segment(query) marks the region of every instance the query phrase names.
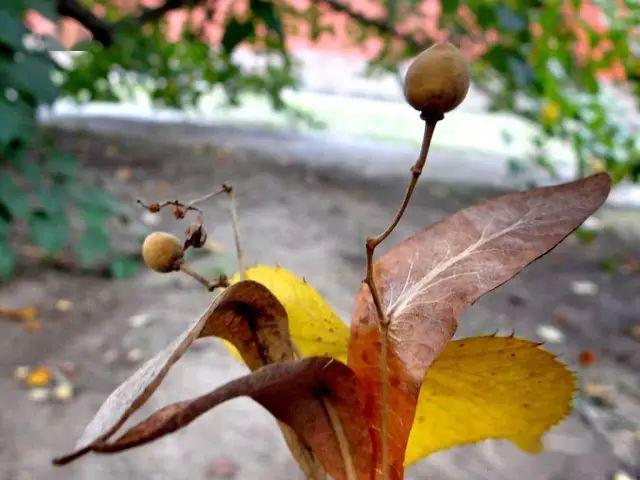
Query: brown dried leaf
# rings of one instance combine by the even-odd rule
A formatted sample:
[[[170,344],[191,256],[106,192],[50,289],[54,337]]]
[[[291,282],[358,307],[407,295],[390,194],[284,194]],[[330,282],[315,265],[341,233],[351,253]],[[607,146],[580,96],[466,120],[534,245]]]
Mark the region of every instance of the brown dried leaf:
[[[264,286],[252,281],[244,281],[231,286],[218,296],[200,317],[165,349],[148,361],[109,396],[85,430],[76,444],[73,452],[53,460],[57,464],[65,464],[86,453],[97,443],[103,442],[112,436],[137,409],[141,407],[157,388],[173,365],[198,337],[219,336],[231,342],[240,352],[245,362],[253,369],[269,363],[293,358],[293,349],[289,339],[286,312],[280,303]]]
[[[388,344],[386,365],[380,366],[381,336],[375,308],[368,288],[363,285],[357,297],[353,318],[349,357],[349,363],[370,395],[366,411],[373,425],[381,425],[381,410],[385,412],[388,424],[387,438],[392,478],[402,478],[404,453],[413,420],[417,398],[427,369],[442,351],[456,330],[458,315],[481,296],[507,281],[529,264],[550,250],[576,228],[604,202],[610,189],[610,178],[605,174],[599,174],[571,183],[504,195],[459,211],[397,245],[379,259],[374,266],[375,278],[389,322],[387,340]],[[381,368],[387,369],[389,400],[387,405],[381,405]],[[375,435],[375,447],[379,453],[381,446],[381,435]]]
[[[100,442],[92,447],[99,452],[115,452],[138,446],[183,428],[198,417],[223,402],[241,396],[249,396],[268,410],[277,418],[288,425],[311,447],[331,476],[337,480],[346,479],[339,443],[332,425],[330,407],[335,413],[341,422],[358,480],[370,478],[372,464],[371,435],[364,416],[362,390],[355,375],[349,367],[329,357],[311,357],[300,360],[283,362],[260,368],[251,374],[232,381],[202,396],[166,406],[133,427],[112,443]]]

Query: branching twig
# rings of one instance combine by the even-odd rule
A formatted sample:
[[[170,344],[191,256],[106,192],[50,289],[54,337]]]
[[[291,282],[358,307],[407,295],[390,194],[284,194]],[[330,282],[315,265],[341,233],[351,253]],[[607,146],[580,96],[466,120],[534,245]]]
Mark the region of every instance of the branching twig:
[[[163,17],[167,13],[173,10],[185,7],[193,6],[203,2],[205,0],[166,0],[163,4],[155,8],[150,9],[146,9],[138,16],[137,21],[138,23],[143,24],[157,20]]]
[[[402,33],[396,29],[394,25],[384,18],[372,18],[365,15],[354,10],[348,5],[337,0],[315,0],[316,3],[324,3],[329,6],[332,10],[339,12],[344,13],[354,20],[362,25],[374,28],[380,33],[391,35],[406,43],[408,46],[417,51],[424,49],[427,45],[423,42],[420,42],[411,35]]]
[[[179,270],[190,276],[206,287],[208,291],[212,292],[217,288],[229,286],[229,282],[225,274],[221,274],[216,281],[211,281],[194,271],[184,262],[179,265]]]
[[[77,0],[57,0],[56,7],[59,14],[76,20],[90,32],[95,40],[106,46],[111,45],[114,40],[114,27],[113,25],[98,17],[89,9],[84,6]]]
[[[389,225],[380,235],[366,238],[366,277],[364,281],[369,287],[379,320],[380,336],[380,380],[381,384],[380,401],[380,419],[381,423],[380,427],[382,458],[383,479],[387,480],[389,467],[388,428],[388,414],[387,410],[389,393],[388,386],[389,381],[388,374],[388,339],[389,319],[382,305],[379,292],[375,282],[373,268],[373,260],[375,248],[383,242],[394,230],[405,212],[426,162],[430,144],[437,122],[442,119],[442,115],[436,116],[421,116],[425,122],[425,127],[420,155],[411,169],[411,179],[401,205],[393,220]]]
[[[238,216],[237,215],[237,208],[234,189],[229,183],[223,183],[223,190],[229,195],[230,203],[230,208],[232,220],[232,225],[236,249],[238,270],[242,281],[246,279],[246,274],[244,266],[244,255],[240,240]]]

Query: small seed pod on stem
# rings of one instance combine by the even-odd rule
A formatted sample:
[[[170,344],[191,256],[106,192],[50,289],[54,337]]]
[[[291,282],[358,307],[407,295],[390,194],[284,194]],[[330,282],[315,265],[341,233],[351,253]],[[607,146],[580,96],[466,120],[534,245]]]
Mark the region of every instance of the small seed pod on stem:
[[[413,107],[427,116],[441,116],[457,107],[464,100],[469,88],[470,80],[469,65],[460,50],[448,42],[439,42],[421,53],[414,60],[406,73],[404,91],[408,103]]]
[[[443,119],[445,114],[459,105],[466,96],[469,86],[469,67],[461,52],[449,42],[442,42],[434,45],[417,56],[409,67],[405,80],[405,97],[410,105],[421,112],[420,118],[425,122],[425,126],[421,150],[418,158],[410,170],[411,178],[403,200],[395,216],[389,225],[380,235],[367,238],[365,243],[366,257],[366,276],[364,280],[368,287],[377,313],[380,337],[380,436],[382,480],[390,479],[390,468],[388,427],[389,382],[388,359],[389,325],[391,320],[385,312],[375,280],[373,266],[375,249],[391,234],[404,214],[425,165],[431,141],[437,122]]]
[[[164,232],[157,231],[150,234],[146,237],[142,245],[142,254],[144,261],[149,268],[157,272],[165,273],[178,270],[183,259],[184,251],[182,244],[174,235]]]

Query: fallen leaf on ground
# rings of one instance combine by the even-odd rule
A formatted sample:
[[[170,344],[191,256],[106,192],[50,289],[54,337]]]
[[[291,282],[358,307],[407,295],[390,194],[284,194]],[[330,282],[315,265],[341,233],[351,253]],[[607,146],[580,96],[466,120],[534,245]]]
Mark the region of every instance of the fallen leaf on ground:
[[[69,401],[73,398],[74,394],[74,389],[72,385],[68,382],[62,382],[56,386],[53,390],[53,395],[56,400],[63,402]]]
[[[23,365],[15,367],[13,377],[14,375],[14,379],[21,382],[26,381],[30,371],[30,367]]]
[[[571,284],[571,287],[574,294],[581,296],[593,296],[597,295],[599,290],[598,285],[591,281],[587,280],[581,280],[577,281],[573,281]]]
[[[46,386],[51,382],[52,378],[52,372],[50,368],[46,366],[39,366],[29,372],[25,380],[28,387],[33,388]]]
[[[65,313],[71,310],[73,306],[73,304],[70,300],[66,299],[60,299],[56,302],[55,307],[57,311]]]
[[[538,326],[536,330],[537,335],[545,342],[554,343],[561,343],[565,341],[565,336],[563,332],[555,326],[543,324]]]
[[[597,356],[593,351],[589,350],[582,350],[579,354],[579,362],[581,366],[586,367],[590,366],[596,363],[597,361]]]
[[[38,309],[33,306],[28,307],[20,308],[15,309],[0,308],[0,317],[3,317],[7,319],[18,320],[26,321],[35,319],[38,313]]]
[[[50,397],[50,390],[47,388],[40,387],[38,388],[34,388],[29,391],[27,395],[28,399],[36,403],[42,403],[47,401]]]

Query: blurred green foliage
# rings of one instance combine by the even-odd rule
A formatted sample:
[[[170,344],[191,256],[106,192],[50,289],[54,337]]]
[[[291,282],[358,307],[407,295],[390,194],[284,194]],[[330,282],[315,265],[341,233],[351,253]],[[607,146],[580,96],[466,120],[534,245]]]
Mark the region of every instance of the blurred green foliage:
[[[532,161],[552,172],[554,167],[545,150],[550,139],[561,139],[571,145],[575,153],[579,176],[594,170],[606,170],[617,180],[627,178],[637,181],[640,176],[640,141],[616,90],[610,87],[616,84],[636,101],[640,93],[640,3],[636,0],[534,0],[518,1],[472,0],[468,1],[444,0],[438,26],[455,43],[476,49],[484,45],[486,50],[473,63],[475,84],[488,95],[491,109],[513,112],[531,121],[539,127],[532,146]],[[113,43],[106,47],[94,41],[85,45],[87,51],[64,76],[63,89],[81,98],[111,100],[121,95],[123,87],[143,84],[153,99],[162,104],[177,107],[190,107],[214,85],[222,86],[231,102],[237,102],[239,93],[248,91],[266,94],[276,109],[285,107],[281,91],[296,85],[295,73],[285,44],[285,34],[305,28],[311,41],[337,34],[333,11],[352,19],[348,32],[355,45],[371,39],[381,42],[382,46],[370,66],[371,73],[382,70],[398,73],[398,66],[434,41],[420,26],[429,23],[421,0],[377,0],[374,17],[360,11],[361,3],[342,0],[315,0],[306,6],[287,0],[247,0],[247,11],[241,14],[228,12],[220,45],[211,46],[203,42],[202,24],[187,22],[178,43],[166,40],[166,24],[161,20],[141,25],[138,17],[122,15],[110,0],[91,0],[107,11],[105,18],[113,24]],[[239,44],[250,45],[261,56],[250,67],[239,62],[233,54]],[[213,15],[217,2],[205,0],[185,0],[177,3],[188,9],[204,8],[208,18]],[[524,167],[513,162],[515,169]]]
[[[27,32],[22,21],[26,9],[34,9],[52,19],[58,19],[52,3],[44,0],[10,0],[0,5],[0,93],[0,158],[0,281],[8,279],[15,269],[19,247],[34,246],[42,259],[60,259],[67,249],[72,248],[75,263],[84,268],[107,262],[116,278],[130,276],[135,265],[129,258],[120,256],[112,250],[108,224],[119,211],[118,203],[109,193],[95,186],[84,186],[77,180],[78,160],[74,155],[54,149],[37,130],[35,118],[37,107],[53,102],[59,95],[59,90],[52,80],[52,72],[56,66],[46,51],[47,45],[35,42],[27,47],[25,40]],[[74,230],[71,226],[74,221],[79,224]]]
[[[434,32],[427,33],[422,26],[428,24],[423,2],[416,0],[377,0],[375,17],[360,11],[345,0],[315,0],[305,4],[288,0],[246,0],[246,9],[228,9],[218,44],[210,45],[201,23],[187,21],[177,41],[167,40],[164,15],[149,15],[149,10],[124,15],[112,0],[4,0],[0,6],[0,247],[0,278],[6,278],[16,265],[11,238],[16,223],[27,226],[30,241],[52,256],[73,244],[79,263],[90,264],[110,257],[112,274],[127,277],[136,266],[127,259],[114,257],[107,228],[117,209],[104,191],[79,187],[74,177],[78,162],[71,156],[45,148],[35,128],[36,109],[65,94],[84,100],[117,100],[141,87],[159,104],[179,108],[191,107],[215,86],[223,88],[230,103],[237,103],[244,92],[255,92],[266,95],[275,109],[288,108],[282,96],[283,90],[297,86],[296,72],[285,43],[288,33],[304,31],[313,42],[336,34],[335,13],[351,18],[347,31],[354,45],[373,39],[382,46],[370,65],[370,72],[387,71],[398,73],[402,63],[433,42]],[[580,176],[594,170],[608,170],[616,181],[640,179],[640,137],[628,118],[629,98],[637,102],[640,92],[640,3],[636,0],[548,0],[544,1],[444,0],[438,26],[456,44],[484,51],[473,61],[474,84],[487,94],[491,109],[514,112],[537,126],[532,155],[534,162],[552,172],[555,166],[546,153],[549,140],[559,138],[573,146]],[[102,41],[88,41],[75,47],[85,52],[75,57],[71,67],[56,65],[46,51],[48,41],[30,36],[22,23],[27,9],[33,9],[55,21],[61,4],[87,10],[101,9]],[[207,0],[167,0],[167,6],[204,11],[205,19],[213,19],[218,2]],[[258,57],[243,63],[237,46],[250,45]],[[83,218],[79,236],[72,236],[70,211]],[[29,161],[25,153],[28,146],[41,152]],[[524,165],[512,159],[512,170],[519,171]],[[590,9],[590,15],[582,15],[584,7]]]
[[[513,112],[531,121],[539,127],[533,146],[533,161],[553,172],[553,166],[544,150],[550,139],[558,138],[568,142],[576,154],[578,175],[582,176],[593,170],[607,170],[617,181],[627,178],[637,182],[640,178],[640,136],[629,118],[629,108],[637,114],[640,95],[640,4],[637,0],[545,0],[502,1],[484,0],[443,0],[439,28],[447,30],[451,39],[462,44],[489,44],[488,49],[472,64],[474,83],[489,96],[490,109]],[[385,69],[396,70],[398,60],[416,54],[416,46],[409,43],[399,45],[392,35],[385,35],[385,46],[373,64]],[[382,4],[388,18],[396,26],[417,13],[421,1],[384,0]],[[624,101],[620,91],[625,92],[630,100]],[[423,37],[418,35],[417,45],[424,43]],[[621,90],[617,92],[611,87],[616,83]]]

